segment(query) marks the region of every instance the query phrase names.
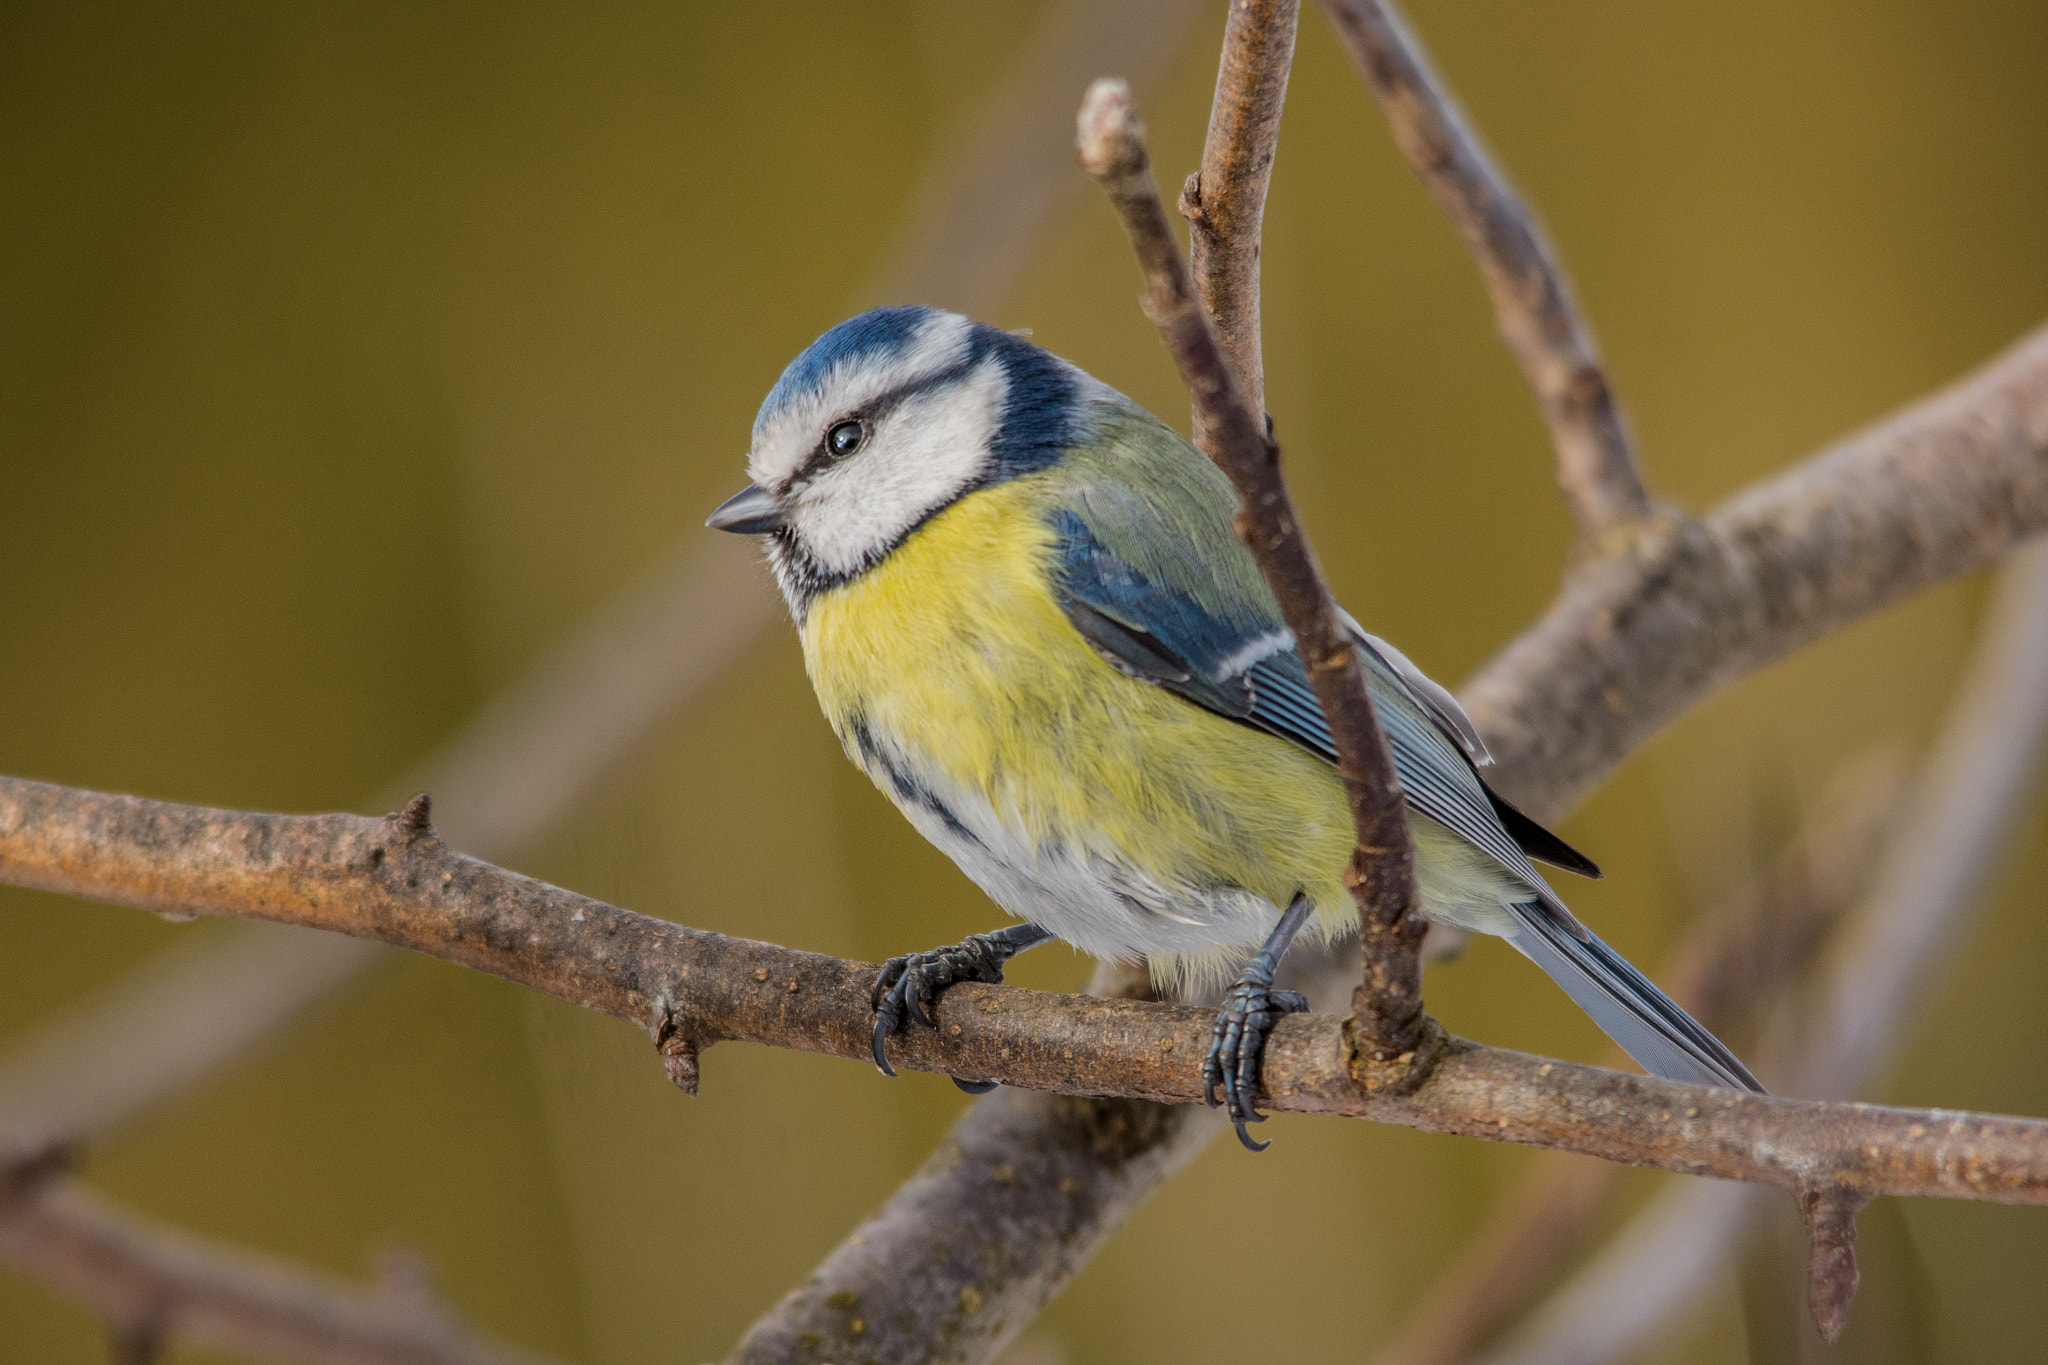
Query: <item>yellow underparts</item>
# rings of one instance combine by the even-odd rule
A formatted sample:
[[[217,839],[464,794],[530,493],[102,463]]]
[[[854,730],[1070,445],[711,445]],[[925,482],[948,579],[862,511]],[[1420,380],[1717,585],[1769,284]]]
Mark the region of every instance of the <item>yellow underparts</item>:
[[[946,786],[978,794],[1033,846],[1088,850],[1170,886],[1241,887],[1279,907],[1306,891],[1327,931],[1349,925],[1355,912],[1340,879],[1352,846],[1351,824],[1339,781],[1330,765],[1290,743],[1226,720],[1158,687],[1126,676],[1098,655],[1069,623],[1049,588],[1053,541],[1025,479],[970,495],[926,523],[877,568],[812,602],[802,632],[807,667],[824,711],[858,763],[853,726],[893,739],[921,772],[943,774]]]

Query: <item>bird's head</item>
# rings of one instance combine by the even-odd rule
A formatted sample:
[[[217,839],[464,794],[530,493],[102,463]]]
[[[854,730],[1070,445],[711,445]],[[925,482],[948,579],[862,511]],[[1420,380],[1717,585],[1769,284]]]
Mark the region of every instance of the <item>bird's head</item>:
[[[928,519],[968,493],[1056,463],[1085,436],[1092,404],[1117,396],[1076,368],[1017,336],[932,307],[887,307],[861,314],[825,332],[791,363],[766,397],[755,422],[748,459],[750,486],[720,506],[706,522],[711,528],[767,536],[778,579],[798,614],[811,597],[871,569]]]

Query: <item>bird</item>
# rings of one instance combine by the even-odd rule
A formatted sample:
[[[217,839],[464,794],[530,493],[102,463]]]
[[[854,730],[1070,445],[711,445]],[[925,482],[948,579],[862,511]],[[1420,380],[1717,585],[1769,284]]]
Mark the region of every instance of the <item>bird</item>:
[[[1273,595],[1231,525],[1238,503],[1230,481],[1182,435],[1119,392],[1021,335],[925,305],[877,307],[829,328],[791,362],[767,393],[752,428],[745,487],[710,514],[708,527],[759,538],[798,632],[817,701],[850,759],[1017,924],[888,961],[874,981],[873,1060],[889,1076],[888,1039],[909,1022],[935,1027],[937,993],[958,980],[998,982],[1014,954],[1056,938],[1095,958],[1146,962],[1163,991],[1189,994],[1229,984],[1202,1065],[1203,1098],[1224,1108],[1248,1148],[1264,1040],[1277,1019],[1308,1002],[1273,985],[1276,967],[1295,939],[1330,941],[1356,930],[1355,904],[1342,879],[1356,840],[1329,729]],[[1413,837],[1419,912],[1430,921],[1500,936],[1537,964],[1648,1072],[1684,1081],[1762,1092],[1739,1058],[1570,913],[1534,861],[1597,878],[1596,865],[1486,785],[1487,747],[1458,702],[1399,651],[1344,614],[1400,778]],[[994,1083],[954,1078],[972,1094]]]

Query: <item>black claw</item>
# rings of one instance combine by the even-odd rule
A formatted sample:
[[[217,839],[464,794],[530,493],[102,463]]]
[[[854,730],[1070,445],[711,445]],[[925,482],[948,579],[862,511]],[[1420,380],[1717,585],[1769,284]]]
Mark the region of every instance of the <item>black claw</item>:
[[[1247,1124],[1266,1121],[1254,1106],[1266,1040],[1275,1022],[1282,1014],[1306,1011],[1308,1001],[1297,992],[1273,990],[1260,979],[1263,973],[1249,969],[1228,994],[1214,1021],[1210,1046],[1203,1065],[1204,1098],[1211,1107],[1219,1105],[1218,1092],[1243,1144],[1251,1151],[1264,1150],[1270,1143],[1253,1141],[1248,1135]]]
[[[887,1037],[893,1030],[894,1024],[888,1015],[878,1010],[872,1041],[872,1052],[874,1061],[883,1075],[893,1078],[897,1075],[886,1056],[885,1045]]]
[[[1017,952],[1052,938],[1047,931],[1028,923],[990,934],[974,935],[959,944],[890,959],[878,973],[870,997],[876,1016],[872,1055],[884,1075],[896,1075],[885,1054],[886,1039],[909,1019],[935,1030],[938,1026],[934,1007],[943,989],[962,980],[1001,984],[1004,964]],[[994,1083],[955,1081],[970,1093],[985,1093]]]
[[[913,965],[905,974],[905,1005],[908,1018],[928,1028],[937,1029],[937,1023],[931,1012],[940,985],[932,980],[932,974],[921,965]]]
[[[885,998],[903,974],[907,964],[907,959],[895,958],[884,964],[871,990],[871,1008],[880,1011]]]
[[[1272,984],[1278,963],[1312,909],[1305,895],[1297,895],[1225,998],[1212,1026],[1211,1040],[1202,1067],[1204,1100],[1216,1108],[1218,1089],[1242,1144],[1250,1151],[1261,1151],[1271,1144],[1250,1139],[1246,1125],[1265,1120],[1255,1109],[1259,1074],[1268,1035],[1279,1015],[1308,1010],[1307,999],[1297,991],[1274,991]]]
[[[974,1081],[956,1077],[951,1078],[955,1086],[966,1094],[978,1096],[986,1094],[997,1088],[999,1083],[991,1081]]]

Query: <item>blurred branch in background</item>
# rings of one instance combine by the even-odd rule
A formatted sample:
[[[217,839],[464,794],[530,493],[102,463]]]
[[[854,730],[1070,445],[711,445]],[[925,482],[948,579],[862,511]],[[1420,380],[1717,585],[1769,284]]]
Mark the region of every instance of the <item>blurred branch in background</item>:
[[[1497,167],[1434,70],[1426,53],[1391,0],[1322,0],[1331,24],[1386,116],[1395,142],[1470,249],[1492,301],[1497,331],[1530,383],[1558,458],[1558,484],[1584,541],[1595,545],[1651,514],[1651,502],[1639,476],[1628,430],[1563,272],[1533,215]]]
[[[1717,1033],[1753,1006],[1771,1000],[1807,966],[1821,942],[1870,884],[1871,872],[1902,805],[1904,776],[1893,764],[1869,757],[1850,765],[1835,783],[1842,792],[1817,823],[1781,852],[1749,887],[1698,920],[1658,979],[1673,999]],[[1536,1160],[1518,1188],[1470,1238],[1466,1249],[1410,1309],[1403,1324],[1373,1357],[1376,1365],[1457,1365],[1526,1307],[1575,1247],[1620,1173],[1617,1166],[1563,1154],[1545,1154]],[[1607,1065],[1626,1065],[1619,1049],[1609,1049]]]
[[[722,537],[711,543],[693,525],[633,583],[562,639],[433,755],[381,792],[372,807],[394,809],[419,790],[434,793],[438,824],[461,846],[491,860],[514,856],[575,807],[655,731],[724,673],[777,614],[753,547]],[[379,956],[377,944],[261,924],[238,926],[177,947],[114,980],[47,1023],[0,1060],[0,1136],[26,1132],[82,1140],[138,1115],[240,1055]],[[1072,96],[1105,57],[1148,79],[1165,67],[1193,15],[1193,0],[1162,0],[1108,7],[1070,0],[1049,15],[1007,82],[990,96],[954,154],[928,174],[906,226],[858,295],[863,300],[931,299],[975,313],[993,306],[1021,267],[1059,204],[1081,188],[1066,147]]]
[[[215,1246],[122,1209],[60,1173],[57,1149],[0,1151],[0,1257],[52,1290],[91,1308],[108,1326],[115,1361],[147,1365],[176,1343],[310,1365],[549,1365],[545,1358],[488,1340],[461,1323],[440,1299],[423,1262],[412,1256],[388,1256],[376,1287],[362,1290],[308,1267]]]
[[[1147,88],[1165,72],[1187,35],[1199,8],[1195,0],[1132,0],[1107,6],[1091,0],[1058,0],[1038,23],[1008,76],[987,95],[922,178],[902,231],[852,301],[858,307],[923,301],[979,317],[996,306],[1036,249],[1053,219],[1085,186],[1074,173],[1069,143],[1073,96],[1105,68],[1125,71],[1138,88]]]
[[[1577,571],[1549,611],[1483,668],[1460,695],[1497,761],[1489,780],[1540,819],[1555,818],[1606,775],[1621,758],[1689,707],[1765,664],[1938,581],[1991,567],[2024,540],[2048,529],[2048,326],[2042,326],[1954,385],[1738,494],[1698,521],[1681,520]]]
[[[388,787],[373,804],[394,809],[419,790],[435,793],[441,827],[482,858],[512,857],[570,811],[653,732],[716,680],[776,616],[774,600],[751,547],[721,538],[711,544],[692,526],[636,581],[574,629],[432,756]],[[275,1034],[291,1017],[342,985],[381,954],[372,941],[264,924],[232,926],[131,969],[39,1028],[0,1061],[0,1139],[84,1141],[147,1111]],[[1009,79],[986,99],[952,154],[928,171],[901,233],[856,295],[857,303],[929,299],[976,314],[995,306],[1063,201],[1079,191],[1067,143],[1072,94],[1107,60],[1146,82],[1163,70],[1193,18],[1194,0],[1149,0],[1115,7],[1068,0],[1043,20]]]
[[[746,546],[680,544],[620,598],[602,608],[429,758],[386,791],[381,805],[398,806],[420,789],[438,793],[449,827],[482,857],[507,857],[541,834],[660,723],[720,675],[772,617],[773,601]],[[0,1061],[0,1137],[22,1131],[75,1143],[134,1117],[239,1055],[375,958],[376,945],[341,937],[255,926],[175,948],[110,983],[43,1026]]]
[[[1872,1084],[1895,1049],[1920,995],[1968,937],[1971,917],[1983,908],[1985,888],[2037,785],[2048,721],[2048,545],[2025,550],[2000,577],[1975,662],[1959,691],[1898,833],[1889,840],[1870,893],[1850,918],[1809,1009],[1788,998],[1760,1055],[1763,1074],[1794,1093],[1846,1097]],[[1669,1328],[1717,1284],[1714,1271],[1735,1251],[1765,1205],[1753,1189],[1689,1182],[1660,1194],[1488,1361],[1488,1365],[1590,1365],[1627,1358]]]

